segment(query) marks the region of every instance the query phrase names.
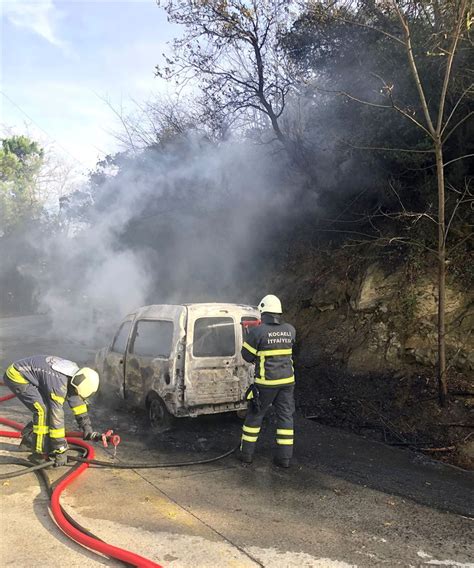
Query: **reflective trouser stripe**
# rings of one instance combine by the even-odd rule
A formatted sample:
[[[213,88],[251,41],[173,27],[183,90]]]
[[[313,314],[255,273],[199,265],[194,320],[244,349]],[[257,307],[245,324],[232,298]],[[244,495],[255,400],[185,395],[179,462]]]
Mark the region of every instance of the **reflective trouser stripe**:
[[[267,386],[278,386],[292,384],[295,382],[294,376],[286,378],[280,379],[265,379],[262,375],[262,368],[260,371],[260,377],[255,377],[255,384],[261,384]]]
[[[258,436],[249,436],[245,434],[243,434],[242,437],[242,441],[250,442],[255,443],[253,442],[257,442],[258,438]]]
[[[87,406],[88,405],[84,404],[82,405],[81,405],[71,408],[71,409],[75,416],[87,413]]]
[[[11,365],[7,368],[6,373],[8,378],[14,382],[24,384],[28,384],[28,382],[21,374],[17,369],[15,369],[13,365]]]
[[[42,453],[43,447],[44,435],[47,434],[47,427],[45,423],[45,410],[42,405],[38,402],[34,402],[33,406],[34,406],[37,412],[38,416],[38,424],[33,426],[33,432],[36,433],[36,453]]]
[[[260,432],[261,428],[262,427],[252,427],[244,425],[243,427],[243,431],[250,434],[257,434]]]
[[[287,439],[277,438],[276,440],[277,444],[282,445],[293,445],[293,439]]]
[[[292,429],[283,429],[279,428],[276,432],[277,435],[284,435],[293,436],[294,434],[294,430]]]
[[[258,441],[258,435],[261,429],[261,427],[254,427],[245,425],[243,426],[242,441],[244,441],[254,443]]]
[[[58,428],[56,429],[51,429],[49,430],[49,434],[50,438],[54,438],[56,439],[65,437],[65,428]]]

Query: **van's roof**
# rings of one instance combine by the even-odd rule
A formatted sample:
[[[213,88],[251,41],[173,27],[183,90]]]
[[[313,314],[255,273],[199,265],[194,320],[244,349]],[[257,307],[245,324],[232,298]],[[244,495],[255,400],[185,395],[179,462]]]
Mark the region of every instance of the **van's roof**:
[[[158,316],[163,315],[163,312],[171,312],[179,308],[190,308],[194,310],[211,310],[215,311],[228,310],[240,308],[245,311],[255,312],[257,308],[253,306],[242,304],[209,302],[207,303],[194,303],[172,304],[154,304],[140,307],[129,313],[127,317],[133,315],[146,313],[148,317]]]

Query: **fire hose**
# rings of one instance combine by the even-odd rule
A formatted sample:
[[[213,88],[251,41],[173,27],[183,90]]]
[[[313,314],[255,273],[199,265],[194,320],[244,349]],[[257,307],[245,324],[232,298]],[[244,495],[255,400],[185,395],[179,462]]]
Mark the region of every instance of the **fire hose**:
[[[163,568],[159,564],[124,549],[108,544],[82,527],[70,517],[62,507],[60,502],[60,498],[64,490],[91,465],[120,469],[165,468],[205,464],[217,461],[231,455],[237,448],[232,449],[217,457],[186,462],[153,464],[147,463],[113,463],[95,459],[95,451],[92,445],[79,438],[83,434],[79,432],[67,432],[66,439],[71,446],[75,446],[82,450],[85,457],[68,456],[68,460],[77,462],[76,466],[61,479],[50,492],[52,514],[61,530],[70,538],[81,545],[100,553],[110,558],[114,558],[129,566],[140,568]],[[0,480],[15,477],[33,472],[45,473],[45,469],[54,465],[52,460],[39,464],[30,466],[20,471],[1,475]],[[0,430],[0,437],[21,438],[21,431],[25,426],[15,421],[0,417],[0,423],[18,431]],[[105,446],[109,440],[116,448],[121,438],[109,431],[101,436]],[[28,461],[15,459],[12,463],[25,466],[29,465]],[[0,398],[1,402],[15,398],[13,393]]]
[[[77,524],[70,522],[64,512],[60,502],[60,498],[64,490],[84,471],[90,466],[86,463],[82,463],[60,480],[51,493],[51,511],[56,522],[62,531],[73,540],[81,545],[100,553],[110,558],[114,558],[132,566],[139,568],[162,568],[161,565],[127,550],[111,545],[89,534],[78,528]],[[89,444],[82,440],[71,436],[66,437],[67,442],[73,446],[78,446],[85,449],[88,457],[95,458],[95,453],[94,448]],[[22,424],[0,417],[0,423],[14,428],[18,430],[23,428]],[[0,437],[21,438],[21,434],[19,431],[15,432],[0,430]],[[52,462],[49,461],[44,464],[38,464],[42,467],[33,466],[32,468],[28,468],[28,472],[52,466]],[[20,473],[27,473],[23,471]]]

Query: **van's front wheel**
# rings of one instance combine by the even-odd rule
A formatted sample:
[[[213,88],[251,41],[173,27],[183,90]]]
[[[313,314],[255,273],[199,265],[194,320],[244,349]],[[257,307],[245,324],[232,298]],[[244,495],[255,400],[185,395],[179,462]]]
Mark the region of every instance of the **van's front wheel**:
[[[148,398],[147,404],[148,416],[151,428],[154,433],[159,434],[169,430],[173,427],[174,418],[168,410],[162,399],[155,393],[151,393]]]

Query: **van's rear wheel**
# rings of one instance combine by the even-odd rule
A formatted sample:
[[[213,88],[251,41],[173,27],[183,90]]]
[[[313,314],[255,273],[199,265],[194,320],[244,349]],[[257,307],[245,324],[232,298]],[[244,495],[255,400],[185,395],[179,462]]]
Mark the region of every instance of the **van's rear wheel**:
[[[149,396],[147,406],[150,425],[153,432],[159,434],[167,431],[172,428],[174,421],[174,417],[171,415],[162,399],[155,393],[151,393]]]

